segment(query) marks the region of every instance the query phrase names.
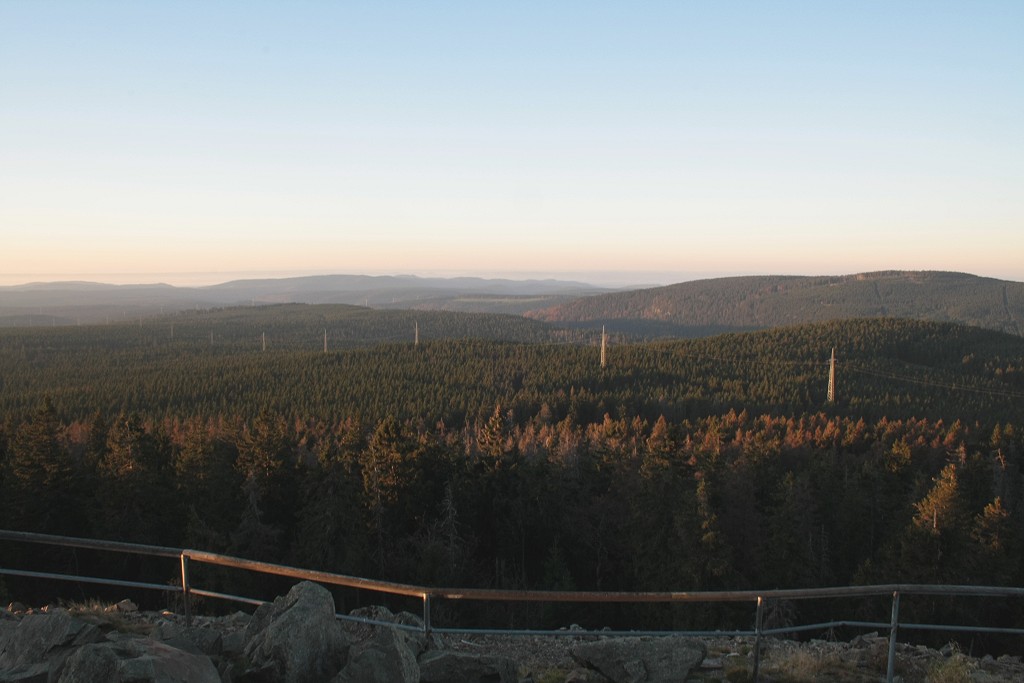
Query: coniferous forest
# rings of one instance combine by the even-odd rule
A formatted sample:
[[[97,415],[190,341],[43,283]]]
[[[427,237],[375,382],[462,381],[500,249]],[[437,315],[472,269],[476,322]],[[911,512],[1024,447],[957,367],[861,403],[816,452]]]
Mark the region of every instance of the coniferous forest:
[[[695,339],[651,342],[611,335],[605,367],[600,364],[600,336],[509,316],[390,311],[341,306],[278,306],[188,313],[150,320],[81,327],[19,328],[0,330],[0,528],[188,547],[342,573],[429,585],[618,591],[786,588],[897,582],[1020,586],[1024,578],[1024,424],[1024,344],[1018,336],[956,325],[888,319],[849,320]],[[617,609],[580,606],[502,611],[499,619],[542,625],[617,626],[638,612],[647,628],[717,628],[715,610]],[[1020,622],[1024,604],[960,605],[935,599],[907,606],[914,618],[997,625]],[[4,549],[4,565],[80,567],[94,561],[85,554],[10,547]],[[7,577],[0,590],[27,600],[57,588]],[[821,617],[831,607],[800,604],[777,608],[777,622]],[[826,400],[831,349],[836,348],[836,400]],[[206,580],[222,589],[242,590],[211,570]],[[155,570],[120,559],[121,570],[138,575]]]

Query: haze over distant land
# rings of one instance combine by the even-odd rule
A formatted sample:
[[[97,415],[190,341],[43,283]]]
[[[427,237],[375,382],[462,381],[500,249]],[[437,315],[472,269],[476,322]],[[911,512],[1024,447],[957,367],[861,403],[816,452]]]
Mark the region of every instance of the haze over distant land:
[[[833,277],[858,274],[850,272],[823,273],[812,270],[805,272],[774,272],[770,270],[751,272],[730,270],[716,271],[528,271],[480,271],[468,269],[464,270],[426,270],[405,273],[367,270],[347,273],[372,277],[400,277],[404,275],[420,278],[466,278],[499,279],[522,282],[547,280],[580,282],[600,288],[635,289],[665,286],[687,282],[728,277],[761,276],[810,276]],[[178,287],[208,287],[241,280],[281,279],[338,275],[343,271],[336,270],[312,270],[296,269],[279,271],[195,272],[135,272],[125,273],[109,272],[14,274],[0,272],[0,287],[38,283],[82,282],[118,285],[141,285],[166,284]],[[1024,282],[1024,272],[1018,278],[1012,274],[986,273],[971,274],[1014,282]],[[888,268],[882,271],[897,271],[906,269]]]
[[[142,319],[184,311],[297,303],[357,306],[361,308],[515,314],[576,328],[602,329],[608,323],[619,333],[648,337],[689,337],[826,320],[871,317],[907,318],[954,322],[1024,335],[1024,283],[941,271],[887,271],[839,276],[757,276],[710,278],[652,287],[599,287],[580,281],[545,278],[521,279],[462,277],[379,276],[339,274],[284,278],[240,279],[208,286],[176,286],[165,284],[120,285],[73,281],[0,286],[0,327],[78,324]]]
[[[261,279],[277,279],[340,274],[340,270],[311,270],[298,269],[282,271],[193,272],[132,272],[32,273],[0,273],[0,286],[21,285],[34,283],[89,282],[120,285],[155,284],[166,284],[183,287],[205,287],[238,280]],[[470,277],[493,279],[497,278],[518,281],[541,280],[577,281],[601,287],[628,287],[657,286],[698,279],[729,275],[725,273],[622,271],[549,272],[545,271],[488,271],[458,270],[450,271],[422,270],[406,273],[387,271],[362,270],[358,275],[375,276],[395,276],[408,275],[425,278],[447,278]]]
[[[660,285],[724,275],[815,275],[897,270],[957,271],[1024,282],[1024,116],[1024,3],[1014,0],[913,3],[730,2],[560,3],[130,3],[0,2],[0,284],[60,280],[207,285],[239,278],[339,273],[553,277],[611,286]]]

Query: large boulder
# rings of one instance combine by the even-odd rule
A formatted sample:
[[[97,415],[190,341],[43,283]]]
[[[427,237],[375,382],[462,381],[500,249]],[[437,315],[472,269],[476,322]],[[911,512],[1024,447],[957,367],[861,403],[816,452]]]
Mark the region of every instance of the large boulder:
[[[285,596],[279,597],[271,604],[260,606],[246,628],[244,655],[262,678],[289,683],[317,683],[331,679],[346,663],[350,643],[336,620],[334,601],[331,593],[318,584],[306,581],[295,585]]]
[[[615,683],[652,683],[685,681],[691,670],[702,662],[707,653],[706,645],[700,640],[668,636],[653,638],[628,637],[604,639],[579,645],[570,650],[571,656],[581,664],[600,673]]]
[[[82,646],[73,652],[63,664],[56,679],[57,683],[92,683],[98,681],[113,683],[220,683],[220,676],[208,657],[185,652],[161,642],[147,638],[125,638],[119,640]]]
[[[383,628],[395,631],[405,642],[417,657],[430,646],[431,642],[426,635],[423,620],[412,613],[403,611],[395,614],[385,607],[381,606],[369,606],[352,610],[349,615],[371,622],[373,631]]]
[[[331,683],[418,683],[420,679],[420,671],[411,641],[397,629],[386,627],[376,629],[373,637],[351,649],[348,663]]]
[[[516,683],[518,679],[517,665],[512,659],[491,655],[479,655],[446,651],[432,651],[424,654],[419,658],[420,678],[421,683]]]
[[[221,655],[223,650],[223,634],[218,629],[210,627],[192,627],[182,628],[169,622],[158,624],[151,637],[175,648],[194,654],[200,654],[212,657],[217,657]]]
[[[17,680],[31,680],[33,676],[41,675],[44,682],[52,666],[61,664],[77,647],[104,640],[105,636],[99,628],[80,619],[75,618],[62,609],[48,613],[27,615],[19,619],[5,620],[0,621],[0,681]]]

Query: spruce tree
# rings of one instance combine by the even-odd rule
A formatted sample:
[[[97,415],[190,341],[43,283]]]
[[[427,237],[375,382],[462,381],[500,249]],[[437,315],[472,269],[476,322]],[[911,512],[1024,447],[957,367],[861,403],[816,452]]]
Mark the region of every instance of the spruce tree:
[[[12,442],[4,473],[2,503],[7,524],[13,529],[58,534],[75,534],[83,531],[81,508],[81,493],[76,484],[76,467],[62,440],[62,429],[51,401],[47,397],[30,419],[19,427]]]

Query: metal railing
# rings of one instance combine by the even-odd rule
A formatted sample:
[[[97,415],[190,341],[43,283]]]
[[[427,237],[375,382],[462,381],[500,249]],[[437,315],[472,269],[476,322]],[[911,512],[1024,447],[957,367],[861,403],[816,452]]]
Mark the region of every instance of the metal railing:
[[[579,636],[587,631],[448,628],[435,627],[431,619],[432,602],[439,600],[496,602],[589,603],[751,603],[754,607],[754,630],[672,631],[599,631],[600,635],[620,636],[631,635],[743,636],[755,638],[753,670],[754,679],[759,680],[761,641],[764,636],[827,630],[842,627],[888,630],[887,682],[894,681],[897,636],[900,630],[951,631],[1024,635],[1024,628],[1005,628],[968,625],[900,623],[900,596],[934,596],[1024,598],[1024,588],[958,585],[893,584],[800,589],[681,592],[610,592],[513,590],[429,587],[369,579],[252,560],[198,550],[4,530],[0,530],[0,540],[96,550],[175,559],[179,565],[181,585],[151,583],[0,567],[0,575],[48,579],[177,593],[181,595],[186,623],[191,625],[193,596],[260,605],[269,601],[197,588],[191,581],[190,563],[194,562],[391,595],[410,597],[423,601],[423,633],[465,634],[480,633],[519,635]],[[765,605],[768,600],[792,600],[888,597],[892,599],[890,622],[842,620],[811,624],[765,627]],[[414,626],[390,624],[338,613],[340,619],[419,630]]]

